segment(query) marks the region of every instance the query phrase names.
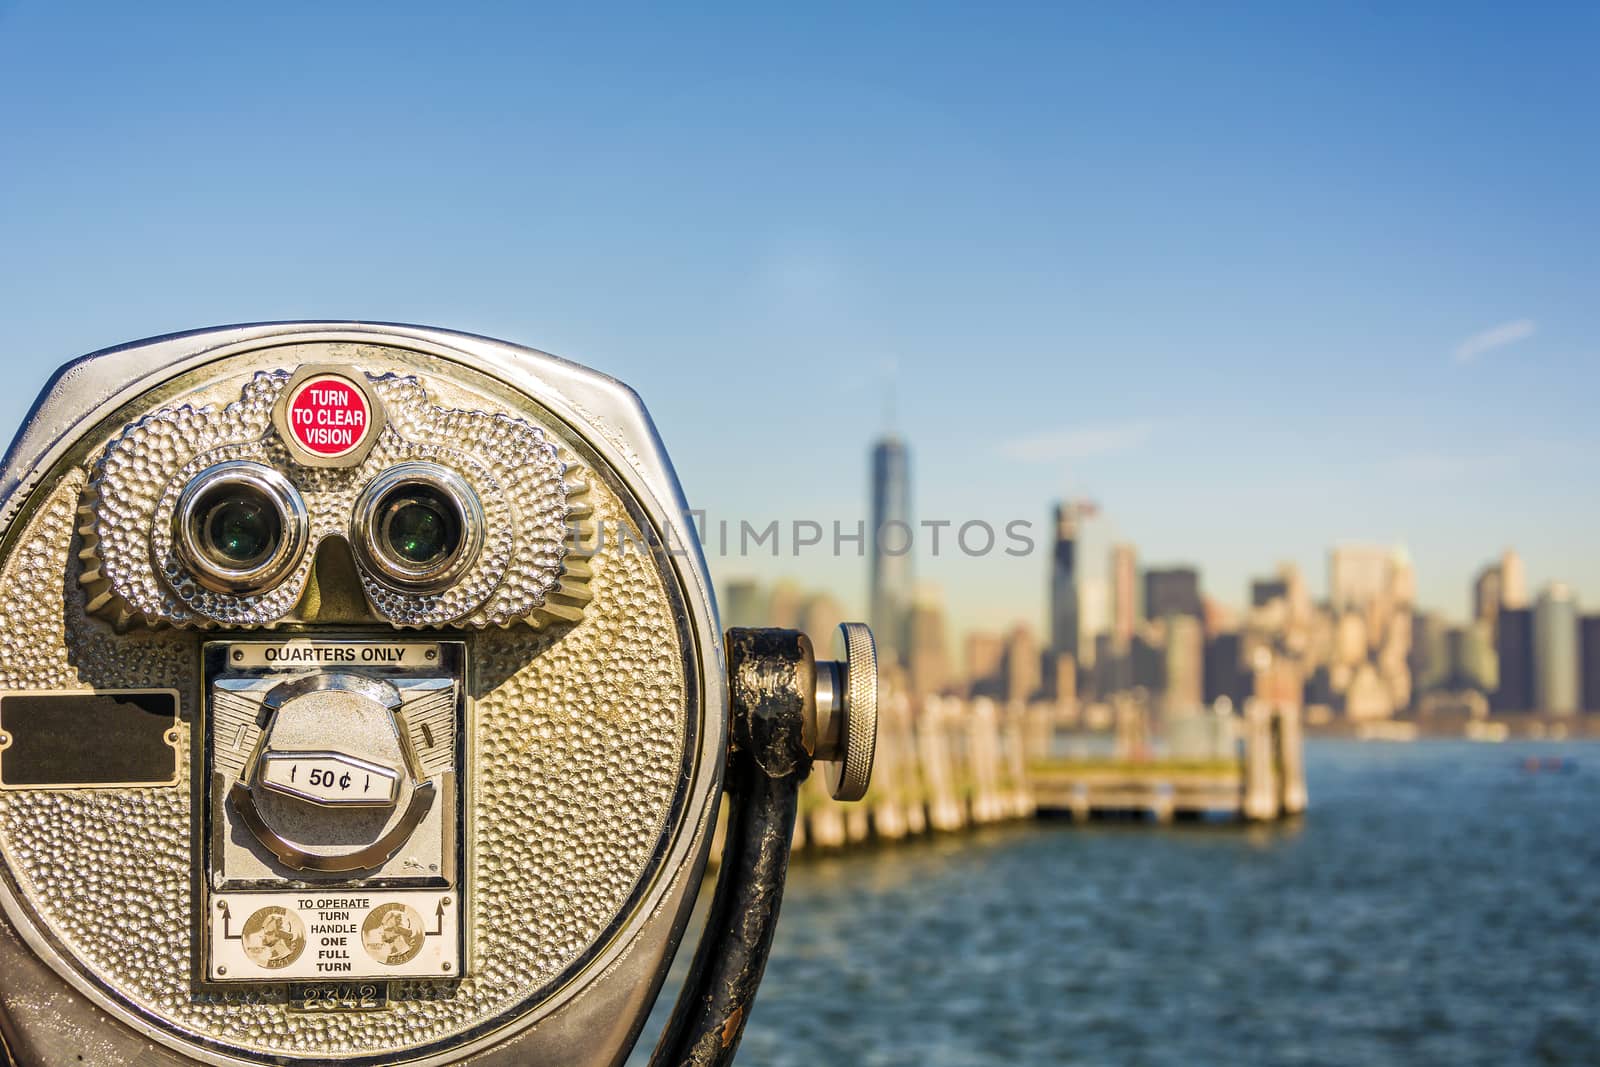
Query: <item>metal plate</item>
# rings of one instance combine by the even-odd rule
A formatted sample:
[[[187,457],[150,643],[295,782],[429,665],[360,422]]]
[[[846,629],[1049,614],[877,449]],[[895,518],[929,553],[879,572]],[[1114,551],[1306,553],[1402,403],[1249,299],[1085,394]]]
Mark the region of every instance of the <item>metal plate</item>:
[[[392,977],[453,978],[461,972],[460,894],[423,891],[330,891],[313,887],[265,893],[237,893],[213,897],[208,980],[281,982],[287,979],[380,980]]]
[[[179,725],[179,694],[171,689],[142,690],[26,691],[0,693],[0,789],[105,788],[176,785],[178,781],[181,740]]]

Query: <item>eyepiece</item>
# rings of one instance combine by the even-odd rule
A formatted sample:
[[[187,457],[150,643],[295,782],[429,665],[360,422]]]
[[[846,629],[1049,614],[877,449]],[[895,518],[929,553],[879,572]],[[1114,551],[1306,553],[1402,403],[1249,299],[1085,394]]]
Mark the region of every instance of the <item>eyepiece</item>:
[[[459,510],[432,486],[406,486],[391,492],[379,505],[380,535],[387,552],[413,566],[427,567],[454,555],[459,548],[462,532]]]
[[[388,469],[369,485],[356,504],[351,539],[367,568],[385,584],[407,593],[438,592],[455,581],[476,558],[484,538],[484,514],[478,496],[458,474],[432,463],[409,462]]]
[[[176,553],[197,581],[210,590],[233,594],[257,593],[276,584],[294,567],[304,549],[308,533],[307,511],[297,491],[279,472],[261,464],[235,460],[206,468],[190,480],[181,494],[174,518]]]

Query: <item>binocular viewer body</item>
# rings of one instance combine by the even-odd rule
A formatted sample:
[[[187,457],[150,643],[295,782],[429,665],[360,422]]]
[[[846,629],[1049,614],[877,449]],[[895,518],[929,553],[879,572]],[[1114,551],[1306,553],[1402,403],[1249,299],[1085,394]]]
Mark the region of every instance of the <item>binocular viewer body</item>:
[[[304,322],[183,333],[106,351],[67,365],[48,386],[5,459],[0,501],[0,1034],[18,1064],[616,1064],[627,1056],[658,993],[701,886],[731,752],[787,744],[778,760],[751,751],[765,804],[739,832],[756,845],[723,861],[722,911],[749,906],[734,878],[782,879],[793,792],[814,758],[831,760],[836,795],[860,796],[870,772],[877,682],[865,629],[846,630],[843,662],[817,664],[803,635],[743,643],[768,681],[732,690],[707,570],[676,478],[639,397],[616,380],[543,353],[483,338],[416,327]],[[705,971],[733,957],[752,996],[776,914],[776,897],[738,944],[701,945]],[[686,1052],[715,1021],[689,992],[661,1060],[715,1062]]]

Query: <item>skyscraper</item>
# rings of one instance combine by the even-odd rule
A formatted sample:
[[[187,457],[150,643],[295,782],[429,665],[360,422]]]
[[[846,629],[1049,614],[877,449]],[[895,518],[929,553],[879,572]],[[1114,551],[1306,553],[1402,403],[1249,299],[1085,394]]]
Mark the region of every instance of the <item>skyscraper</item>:
[[[886,665],[904,664],[907,646],[907,628],[913,588],[909,453],[905,443],[893,435],[877,442],[872,449],[870,597],[870,621],[877,644],[879,659]]]
[[[1580,649],[1582,680],[1582,707],[1587,711],[1600,713],[1600,615],[1589,615],[1582,618],[1580,628]]]
[[[1570,715],[1578,711],[1579,695],[1578,625],[1576,604],[1567,586],[1556,583],[1546,587],[1539,597],[1534,613],[1534,709],[1548,713]]]
[[[971,696],[1002,696],[1005,645],[1002,636],[989,632],[969,632],[964,641],[964,656],[969,692]]]
[[[1079,609],[1077,582],[1076,549],[1078,511],[1072,501],[1057,503],[1055,510],[1056,533],[1052,559],[1050,606],[1051,629],[1050,636],[1050,651],[1078,658]]]
[[[1112,621],[1111,631],[1115,647],[1125,654],[1130,646],[1138,616],[1137,594],[1137,561],[1134,546],[1127,543],[1118,543],[1112,547],[1110,563],[1112,591],[1111,595]]]
[[[1504,551],[1499,567],[1500,580],[1501,606],[1505,608],[1522,608],[1528,606],[1528,598],[1525,573],[1522,561],[1515,551],[1509,548]]]
[[[1472,619],[1485,622],[1493,629],[1496,624],[1501,602],[1501,570],[1498,563],[1485,566],[1475,578],[1472,593]]]
[[[1203,680],[1205,700],[1208,704],[1225,697],[1239,707],[1249,694],[1249,680],[1245,671],[1241,635],[1237,632],[1223,632],[1213,636],[1206,642]]]
[[[1081,676],[1080,687],[1098,699],[1103,700],[1132,687],[1131,660],[1131,642],[1128,650],[1120,654],[1113,650],[1113,636],[1109,633],[1094,634],[1095,655],[1092,670]]]
[[[1161,626],[1144,626],[1135,635],[1131,652],[1131,679],[1133,687],[1141,687],[1153,694],[1161,693],[1165,687],[1165,633]]]
[[[1402,544],[1395,547],[1391,553],[1385,589],[1385,595],[1391,608],[1396,609],[1413,604],[1416,599],[1416,581],[1415,568],[1407,548]]]
[[[924,586],[917,589],[908,622],[908,673],[912,694],[918,697],[943,692],[952,682],[944,609],[937,590]]]
[[[1007,635],[1004,654],[1005,698],[1011,701],[1026,703],[1042,690],[1042,661],[1038,641],[1032,628],[1019,624]]]
[[[1415,691],[1418,695],[1450,686],[1454,680],[1454,657],[1452,651],[1452,642],[1459,646],[1462,637],[1458,632],[1453,636],[1443,619],[1434,613],[1419,611],[1411,618],[1412,636],[1409,654],[1409,666]]]
[[[1297,564],[1288,561],[1278,564],[1277,573],[1285,583],[1289,612],[1289,622],[1292,628],[1309,624],[1313,613],[1312,601],[1308,586]]]
[[[1498,684],[1491,703],[1496,712],[1525,712],[1533,709],[1535,703],[1534,680],[1534,649],[1533,612],[1525,608],[1500,610],[1496,630],[1496,646],[1498,666]]]
[[[1345,545],[1332,548],[1329,559],[1329,600],[1335,611],[1357,608],[1364,608],[1385,596],[1389,587],[1393,554],[1391,550],[1380,546],[1364,545]]]
[[[1155,621],[1173,615],[1184,615],[1203,620],[1204,614],[1197,569],[1190,567],[1148,569],[1145,574],[1145,619]]]
[[[1264,607],[1279,599],[1288,600],[1288,584],[1282,577],[1273,578],[1252,580],[1250,587],[1250,602],[1252,607]]]
[[[1455,647],[1452,660],[1460,685],[1487,694],[1495,694],[1499,685],[1499,671],[1494,629],[1486,620],[1478,620],[1470,624],[1461,631],[1460,641]]]
[[[1204,699],[1204,657],[1205,637],[1200,621],[1192,616],[1178,614],[1168,617],[1163,670],[1165,689],[1164,707],[1170,713],[1182,713],[1200,708]]]

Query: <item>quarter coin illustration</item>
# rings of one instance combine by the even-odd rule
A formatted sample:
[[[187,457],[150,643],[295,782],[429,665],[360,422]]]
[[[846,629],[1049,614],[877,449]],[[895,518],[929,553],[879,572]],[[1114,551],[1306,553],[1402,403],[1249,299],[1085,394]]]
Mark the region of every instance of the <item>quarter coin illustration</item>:
[[[362,942],[369,955],[380,964],[398,966],[411,960],[421,951],[425,936],[422,919],[414,909],[402,903],[388,903],[373,909],[362,924]]]
[[[241,936],[243,952],[252,962],[263,968],[274,969],[285,967],[297,960],[305,948],[306,934],[304,924],[295,912],[280,906],[269,906],[253,912],[243,925]]]

